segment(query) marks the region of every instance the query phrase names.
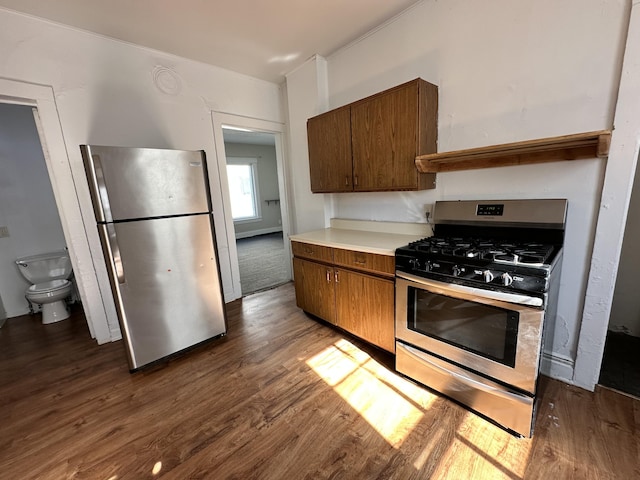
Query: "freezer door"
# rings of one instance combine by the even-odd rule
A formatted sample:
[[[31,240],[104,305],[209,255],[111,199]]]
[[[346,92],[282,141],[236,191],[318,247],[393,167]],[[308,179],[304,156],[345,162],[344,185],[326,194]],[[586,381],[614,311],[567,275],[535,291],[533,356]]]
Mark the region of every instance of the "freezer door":
[[[120,323],[125,340],[132,370],[203,341],[226,332],[226,319],[217,258],[213,240],[210,214],[177,217],[99,225]]]
[[[206,160],[203,151],[188,151],[80,145],[97,221],[102,222],[209,212],[210,208],[206,176]]]

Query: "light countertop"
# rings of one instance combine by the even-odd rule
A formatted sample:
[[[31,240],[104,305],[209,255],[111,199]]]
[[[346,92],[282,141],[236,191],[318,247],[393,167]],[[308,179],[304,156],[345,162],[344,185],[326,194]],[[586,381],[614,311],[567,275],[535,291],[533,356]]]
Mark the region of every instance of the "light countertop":
[[[378,222],[336,219],[331,219],[331,227],[289,236],[290,240],[343,249],[393,256],[396,248],[403,246],[409,243],[431,235],[431,228],[426,224],[414,224],[394,222]]]

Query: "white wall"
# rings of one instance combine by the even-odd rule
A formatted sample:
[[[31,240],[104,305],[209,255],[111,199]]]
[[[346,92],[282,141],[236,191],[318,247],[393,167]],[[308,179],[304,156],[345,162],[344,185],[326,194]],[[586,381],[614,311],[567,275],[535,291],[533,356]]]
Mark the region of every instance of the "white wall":
[[[325,218],[325,200],[322,195],[311,194],[307,144],[306,119],[327,110],[326,63],[324,58],[315,56],[296,70],[286,76],[288,122],[290,145],[290,155],[289,174],[292,181],[289,186],[292,202],[292,220],[291,233],[301,233],[326,227],[328,223]]]
[[[532,2],[451,0],[446,2],[424,1],[382,28],[327,58],[329,107],[334,108],[420,76],[439,86],[438,152],[560,135],[612,128],[630,6],[625,0],[581,0]],[[575,162],[563,162],[438,174],[436,190],[406,193],[338,194],[324,196],[325,208],[332,216],[373,220],[424,221],[424,208],[437,200],[512,198],[568,198],[569,206],[557,323],[554,328],[553,343],[546,346],[546,373],[572,383],[583,312],[583,307],[605,170],[605,160],[592,159]],[[290,105],[311,104],[311,99],[294,97],[314,96],[317,90],[315,78],[287,77]],[[291,157],[303,169],[306,152],[296,150],[293,145]],[[291,131],[300,127],[291,118]],[[297,218],[306,215],[297,205]],[[319,113],[307,109],[309,116]],[[298,191],[306,187],[299,182]]]
[[[278,173],[275,146],[225,143],[227,161],[233,157],[244,157],[257,158],[257,170],[259,198],[261,217],[259,221],[235,223],[236,238],[243,238],[282,230],[282,222],[280,210],[280,203],[271,202],[267,205],[266,200],[279,199]]]
[[[0,290],[8,318],[29,313],[28,304],[23,294],[29,284],[19,272],[14,260],[20,257],[64,249],[66,245],[52,189],[31,107],[22,105],[0,104],[0,225],[8,227],[10,237],[0,238]]]
[[[282,122],[280,90],[278,85],[155,51],[130,45],[0,9],[0,77],[52,86],[76,191],[65,191],[64,195],[78,197],[92,257],[88,262],[81,261],[79,282],[96,276],[105,304],[92,306],[106,309],[112,339],[120,335],[97,232],[78,144],[93,144],[205,150],[211,164],[217,162],[211,118],[211,110],[277,122]],[[233,291],[228,244],[234,240],[226,229],[217,168],[209,168],[225,298]]]

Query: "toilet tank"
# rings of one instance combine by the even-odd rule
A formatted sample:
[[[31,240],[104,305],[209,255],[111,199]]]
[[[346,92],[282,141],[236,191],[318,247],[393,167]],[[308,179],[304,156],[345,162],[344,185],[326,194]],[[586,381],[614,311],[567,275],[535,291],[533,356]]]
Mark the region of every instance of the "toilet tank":
[[[57,279],[68,279],[72,273],[72,268],[69,256],[66,250],[46,253],[24,257],[17,259],[16,263],[20,272],[30,283],[35,284]]]

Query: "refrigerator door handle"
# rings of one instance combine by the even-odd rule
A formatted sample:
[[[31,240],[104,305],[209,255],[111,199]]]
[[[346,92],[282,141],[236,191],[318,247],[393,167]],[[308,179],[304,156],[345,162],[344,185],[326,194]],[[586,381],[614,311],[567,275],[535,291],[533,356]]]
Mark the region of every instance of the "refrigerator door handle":
[[[96,154],[92,154],[93,164],[93,173],[97,189],[98,197],[99,195],[103,216],[105,222],[112,222],[113,220],[110,203],[105,181],[104,173],[100,156]]]
[[[122,259],[119,247],[116,233],[114,225],[110,223],[106,225],[107,234],[110,247],[111,254],[115,271],[115,275],[118,281],[118,283],[123,284],[126,282],[122,263]]]

